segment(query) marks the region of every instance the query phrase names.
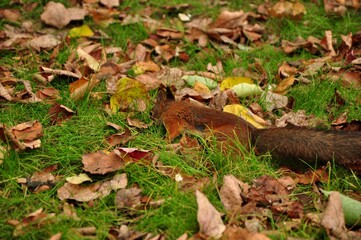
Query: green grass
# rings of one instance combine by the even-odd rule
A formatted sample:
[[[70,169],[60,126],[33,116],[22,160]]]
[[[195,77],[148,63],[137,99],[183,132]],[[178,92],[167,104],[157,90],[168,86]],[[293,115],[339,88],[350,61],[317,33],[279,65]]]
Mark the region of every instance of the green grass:
[[[197,215],[197,206],[194,192],[183,192],[174,180],[161,174],[149,163],[133,163],[118,172],[126,173],[129,181],[128,186],[140,186],[143,194],[155,200],[165,199],[165,203],[158,208],[137,210],[117,210],[114,203],[115,193],[96,201],[92,205],[85,203],[75,203],[76,212],[80,221],[61,215],[63,203],[57,198],[57,191],[63,184],[66,178],[82,172],[81,155],[109,148],[104,142],[104,137],[116,132],[105,125],[107,121],[112,122],[127,128],[125,114],[108,115],[104,109],[103,103],[109,101],[109,95],[101,101],[97,101],[88,96],[79,101],[71,101],[68,86],[72,79],[57,77],[48,85],[60,90],[62,99],[57,101],[75,111],[76,115],[59,125],[51,125],[48,113],[50,105],[43,103],[23,104],[0,101],[0,123],[9,126],[37,119],[43,125],[42,148],[23,152],[9,151],[0,167],[0,214],[7,217],[0,218],[0,239],[10,239],[15,228],[6,223],[10,218],[20,220],[41,207],[45,213],[57,214],[49,223],[39,228],[33,227],[18,239],[47,239],[60,231],[63,235],[63,239],[84,239],[75,234],[72,228],[94,226],[97,230],[97,239],[105,239],[111,227],[127,224],[141,232],[150,232],[154,234],[164,234],[170,239],[175,239],[185,232],[190,236],[198,232]],[[233,174],[243,181],[251,183],[253,179],[266,174],[278,177],[277,166],[269,156],[257,156],[253,153],[248,153],[244,156],[232,154],[224,154],[214,147],[215,144],[196,136],[205,147],[200,151],[186,154],[179,154],[166,150],[165,131],[162,126],[153,125],[146,129],[131,129],[135,138],[125,146],[151,150],[158,155],[163,164],[181,169],[183,173],[198,179],[208,177],[212,182],[203,190],[212,203],[219,211],[225,212],[217,194],[225,175]],[[275,46],[267,44],[253,47],[251,51],[234,50],[238,58],[225,53],[222,49],[213,48],[208,52],[191,43],[185,43],[182,47],[190,57],[188,64],[177,60],[171,61],[168,65],[188,70],[205,71],[207,64],[222,61],[226,76],[231,76],[234,69],[241,68],[255,71],[253,64],[257,59],[265,70],[270,83],[274,83],[278,68],[284,61],[305,60],[317,57],[304,50],[299,51],[292,55],[287,55],[281,51],[278,42]],[[339,84],[319,79],[317,74],[308,85],[299,84],[291,88],[287,95],[295,99],[295,110],[303,110],[320,118],[329,126],[331,116],[337,116],[346,110],[350,119],[361,119],[361,106],[356,103],[359,97],[358,89],[345,89]],[[272,33],[291,41],[300,36],[306,38],[311,35],[320,38],[324,37],[324,31],[331,29],[336,37],[360,30],[361,15],[357,12],[348,12],[344,17],[326,16],[323,9],[309,1],[306,1],[307,14],[299,21],[288,19],[269,19],[264,23],[268,34]],[[37,72],[39,65],[49,62],[51,51],[39,54],[30,50],[0,50],[0,65],[11,68],[15,77],[32,81],[33,88],[37,89],[38,83],[33,80],[33,74]],[[221,9],[218,5],[205,13],[203,3],[195,1],[147,1],[127,0],[121,2],[120,10],[136,13],[148,6],[155,9],[154,17],[175,17],[175,13],[162,8],[163,5],[192,4],[185,11],[197,16],[205,16],[216,18]],[[104,40],[101,44],[116,46],[126,50],[128,41],[137,44],[151,35],[141,23],[123,26],[117,22],[101,29],[111,36],[111,40]],[[58,163],[58,169],[55,173],[62,176],[60,182],[51,190],[35,194],[21,187],[17,182],[18,178],[31,177],[33,173]],[[327,190],[337,190],[345,193],[352,192],[359,193],[361,182],[358,177],[346,170],[338,167],[332,167],[329,174],[331,180],[321,186]],[[327,236],[323,229],[304,222],[296,231],[287,231],[277,226],[272,217],[267,221],[281,234],[273,237],[284,239],[292,237],[322,239]],[[62,68],[72,50],[76,48],[76,42],[64,47],[56,58],[54,68]],[[336,88],[346,100],[346,105],[339,108],[327,109],[334,96]],[[37,1],[40,5],[32,12],[24,15],[25,19],[38,19],[47,1]],[[244,1],[230,1],[229,8],[236,10],[242,9],[251,10],[249,4]],[[134,117],[151,124],[150,106],[146,112],[138,114]],[[307,186],[296,190],[293,194],[310,194],[314,199],[312,187]],[[263,103],[261,99],[242,99],[245,104],[253,102]],[[94,91],[105,91],[105,83],[101,82]],[[0,4],[2,8],[11,8],[10,0]],[[9,22],[0,19],[0,30]],[[86,19],[93,28],[98,28],[90,19]],[[109,178],[111,174],[104,177],[96,176],[96,180]]]

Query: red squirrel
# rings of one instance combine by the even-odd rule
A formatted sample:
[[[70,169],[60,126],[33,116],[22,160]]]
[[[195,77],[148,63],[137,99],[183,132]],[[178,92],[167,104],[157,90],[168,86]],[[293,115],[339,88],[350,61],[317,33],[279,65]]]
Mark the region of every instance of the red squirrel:
[[[160,89],[157,97],[157,101],[153,109],[153,117],[161,121],[164,125],[167,131],[167,137],[170,142],[185,131],[195,132],[212,132],[217,139],[224,140],[227,138],[238,138],[237,140],[248,149],[253,148],[257,154],[263,154],[270,152],[273,158],[280,159],[284,163],[291,165],[295,163],[304,161],[311,164],[317,162],[322,164],[329,161],[338,163],[361,173],[361,132],[348,132],[342,131],[322,130],[300,127],[289,127],[279,128],[257,129],[238,116],[209,108],[187,101],[175,102],[164,89]]]

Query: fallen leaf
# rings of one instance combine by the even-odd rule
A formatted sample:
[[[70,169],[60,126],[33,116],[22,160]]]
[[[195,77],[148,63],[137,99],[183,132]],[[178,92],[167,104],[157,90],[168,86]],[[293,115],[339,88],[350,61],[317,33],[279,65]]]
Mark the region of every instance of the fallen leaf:
[[[120,169],[125,166],[125,162],[124,162],[123,158],[116,154],[114,151],[107,154],[101,151],[82,155],[83,170],[93,174],[101,174],[103,175],[107,173],[116,171]]]
[[[251,232],[246,229],[238,227],[230,226],[224,231],[224,233],[221,239],[224,240],[231,240],[235,239],[240,240],[271,240],[266,235],[259,233],[255,232]]]
[[[141,189],[134,187],[133,188],[125,189],[121,189],[117,191],[115,199],[115,204],[117,208],[117,209],[128,208],[135,208],[141,205]]]
[[[223,80],[222,81],[220,85],[220,90],[223,91],[227,89],[229,89],[241,83],[244,83],[253,84],[253,80],[251,78],[245,77],[228,77]]]
[[[70,109],[63,105],[59,104],[54,104],[49,110],[49,115],[51,120],[51,124],[59,124],[66,120],[70,119],[75,113],[74,111]]]
[[[272,111],[272,110],[286,107],[288,103],[288,98],[285,96],[280,95],[269,91],[264,91],[266,92],[263,92],[262,96],[266,105],[267,112],[268,111]]]
[[[29,47],[33,48],[34,49],[39,52],[43,49],[50,50],[48,49],[52,49],[59,45],[61,42],[59,39],[52,35],[49,34],[34,38],[27,43]]]
[[[94,35],[94,33],[90,28],[88,25],[83,25],[79,27],[75,27],[69,30],[69,33],[68,33],[71,38],[85,37],[89,37]]]
[[[80,184],[84,182],[88,181],[92,182],[92,180],[86,173],[82,173],[80,174],[75,176],[69,177],[66,178],[66,181],[72,184]]]
[[[90,79],[91,80],[84,79],[86,78],[81,78],[73,82],[69,85],[70,94],[70,98],[74,100],[79,100],[83,98],[86,93],[91,91],[99,81],[96,75],[92,75]]]
[[[217,87],[217,82],[209,78],[200,76],[191,76],[185,75],[187,76],[183,76],[182,78],[189,86],[194,87],[195,83],[198,82],[199,82],[207,86],[211,90]]]
[[[228,105],[224,106],[223,111],[226,112],[234,114],[240,117],[252,125],[257,128],[265,128],[266,124],[267,125],[265,120],[261,119],[261,118],[254,114],[247,108],[239,104],[230,104],[232,105]]]
[[[198,204],[197,220],[199,224],[200,232],[201,233],[207,236],[212,238],[216,238],[216,239],[221,237],[223,232],[225,231],[226,227],[223,223],[221,216],[221,214],[217,211],[204,194],[197,190],[196,192],[197,206]]]
[[[334,196],[331,199],[331,195],[339,195],[342,207],[342,208],[345,224],[350,227],[361,226],[361,202],[356,200],[337,192],[329,191],[322,190],[321,192],[327,197],[329,197],[329,202],[327,206],[325,211],[325,215],[329,205],[334,204],[333,206],[337,209],[338,207],[338,199],[332,199],[335,198],[339,198]],[[340,221],[340,228],[342,223],[340,218],[339,220],[337,220]],[[328,216],[324,216],[324,218],[328,217]],[[325,221],[329,221],[327,220],[325,219]]]
[[[144,85],[136,80],[127,77],[123,77],[125,78],[120,79],[117,84],[116,91],[112,97],[111,96],[110,102],[111,108],[113,112],[117,112],[119,110],[127,110],[129,109],[141,111],[146,111],[146,105],[148,101],[148,93]]]
[[[79,57],[80,58],[85,60],[87,64],[90,68],[91,69],[96,72],[99,71],[100,67],[100,62],[95,59],[95,58],[81,48],[79,46],[77,49],[77,53]]]
[[[242,182],[236,178],[232,175],[225,175],[223,179],[223,184],[221,188],[220,189],[220,197],[223,205],[225,209],[229,212],[233,212],[237,211],[241,207],[243,203],[242,194],[243,192],[247,192],[249,188],[248,184]]]
[[[100,0],[100,3],[107,7],[108,8],[118,7],[119,5],[119,0]]]
[[[128,117],[127,120],[127,121],[130,127],[131,126],[135,127],[137,128],[146,129],[150,126],[147,124],[146,124],[138,119]]]
[[[302,17],[306,12],[306,10],[303,4],[297,1],[295,2],[283,1],[279,1],[271,8],[269,10],[270,15],[274,17],[280,17],[278,18],[285,17],[290,17],[296,19],[301,19]]]
[[[49,2],[48,2],[44,8],[44,12],[41,15],[41,20],[45,22],[47,24],[56,27],[60,29],[70,23],[70,21],[75,20],[83,20],[87,13],[86,10],[79,8],[65,8],[63,4],[51,1]]]
[[[19,222],[19,220],[15,225],[14,223],[15,229],[13,232],[13,237],[18,237],[23,235],[34,230],[31,228],[36,228],[40,229],[42,227],[46,224],[50,223],[50,222],[55,216],[54,212],[49,214],[44,213],[42,208],[39,209],[29,214]]]
[[[81,202],[86,202],[107,196],[113,190],[117,190],[125,187],[127,183],[126,174],[124,173],[115,175],[112,179],[105,181],[92,184],[84,186],[83,185],[73,184],[66,182],[63,186],[58,189],[57,193],[60,200],[70,199],[75,200]]]
[[[349,239],[347,235],[347,230],[345,226],[344,212],[343,211],[341,199],[340,194],[337,192],[331,192],[329,195],[329,199],[323,216],[321,220],[321,224],[325,229],[330,238],[335,237],[333,238],[340,239]]]
[[[120,133],[113,134],[105,139],[107,143],[111,146],[123,145],[125,144],[134,138],[131,133],[129,129],[126,129],[124,132]]]

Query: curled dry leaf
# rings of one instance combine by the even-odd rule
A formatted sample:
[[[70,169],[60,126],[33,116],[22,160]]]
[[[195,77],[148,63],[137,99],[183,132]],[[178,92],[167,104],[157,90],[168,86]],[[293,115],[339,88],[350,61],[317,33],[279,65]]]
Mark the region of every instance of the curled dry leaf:
[[[42,135],[42,127],[39,121],[30,121],[17,125],[13,127],[9,128],[4,125],[0,124],[0,138],[4,141],[9,141],[14,149],[19,150],[24,150],[28,148],[32,149],[40,147],[41,143],[40,139],[39,139]]]
[[[71,118],[75,113],[74,111],[70,109],[63,105],[59,104],[54,104],[49,110],[49,115],[51,120],[51,124],[59,124],[64,121]]]
[[[84,79],[86,78],[81,78],[73,82],[69,85],[70,95],[71,99],[75,100],[79,100],[83,98],[86,93],[91,91],[94,87],[100,81],[97,77],[97,75],[93,74],[95,75],[91,75],[90,80]]]
[[[225,231],[226,227],[223,223],[221,216],[221,214],[217,211],[204,194],[197,190],[196,192],[196,196],[198,208],[197,219],[199,224],[200,232],[205,235],[212,238],[216,238],[216,239],[221,237],[223,232]]]
[[[59,91],[54,88],[50,87],[49,88],[45,88],[36,92],[36,96],[40,99],[44,101],[44,100],[48,103],[54,102],[55,100],[59,98]]]
[[[107,143],[111,146],[123,145],[134,138],[131,133],[129,129],[125,129],[125,131],[121,133],[119,133],[113,134],[105,139]]]
[[[127,120],[127,121],[129,125],[129,126],[133,126],[133,127],[145,129],[149,127],[149,124],[146,124],[138,119],[128,117]]]

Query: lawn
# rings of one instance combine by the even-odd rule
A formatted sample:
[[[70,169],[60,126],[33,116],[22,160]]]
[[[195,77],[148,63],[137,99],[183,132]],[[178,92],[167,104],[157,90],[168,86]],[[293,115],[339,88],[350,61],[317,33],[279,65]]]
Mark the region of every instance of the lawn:
[[[361,49],[361,13],[353,6],[344,7],[344,13],[325,12],[323,1],[300,1],[304,9],[291,4],[291,13],[271,13],[277,1],[266,4],[262,1],[181,1],[139,0],[108,1],[62,1],[64,18],[70,18],[66,24],[52,23],[54,12],[47,18],[44,14],[48,1],[16,1],[4,0],[0,5],[0,115],[0,215],[0,239],[176,239],[185,234],[182,239],[210,239],[210,233],[199,219],[199,191],[203,193],[221,216],[209,217],[207,221],[220,218],[226,229],[223,239],[242,236],[277,239],[326,239],[333,235],[314,217],[324,214],[327,200],[318,190],[337,191],[357,200],[361,199],[361,181],[355,172],[332,162],[323,167],[309,164],[304,170],[284,168],[268,154],[260,155],[243,149],[238,141],[234,144],[243,154],[219,150],[216,139],[209,139],[195,133],[188,133],[168,143],[166,128],[151,116],[160,84],[174,85],[185,92],[183,98],[192,97],[208,105],[221,106],[219,87],[224,80],[245,81],[265,94],[238,95],[237,101],[250,109],[269,126],[274,126],[283,118],[296,125],[322,129],[361,129],[360,61]],[[280,197],[284,192],[276,190],[271,194],[286,205],[262,202],[252,190],[239,204],[243,211],[230,212],[221,199],[225,176],[231,175],[261,194],[266,194],[256,183],[264,180],[265,187],[292,178],[293,188],[285,189],[287,201]],[[213,89],[206,84],[201,84],[202,94],[185,84],[181,77],[187,75],[206,76],[217,85]],[[264,95],[272,91],[281,99],[286,99],[287,104],[272,108]],[[85,173],[90,180],[83,179],[77,183],[69,183],[69,178]],[[296,112],[301,120],[293,122],[287,117]],[[76,16],[68,14],[65,9],[76,7]],[[320,174],[316,180],[311,181],[310,172]],[[116,143],[106,141],[111,135]],[[353,37],[351,45],[345,40]],[[27,127],[17,125],[27,123]]]

